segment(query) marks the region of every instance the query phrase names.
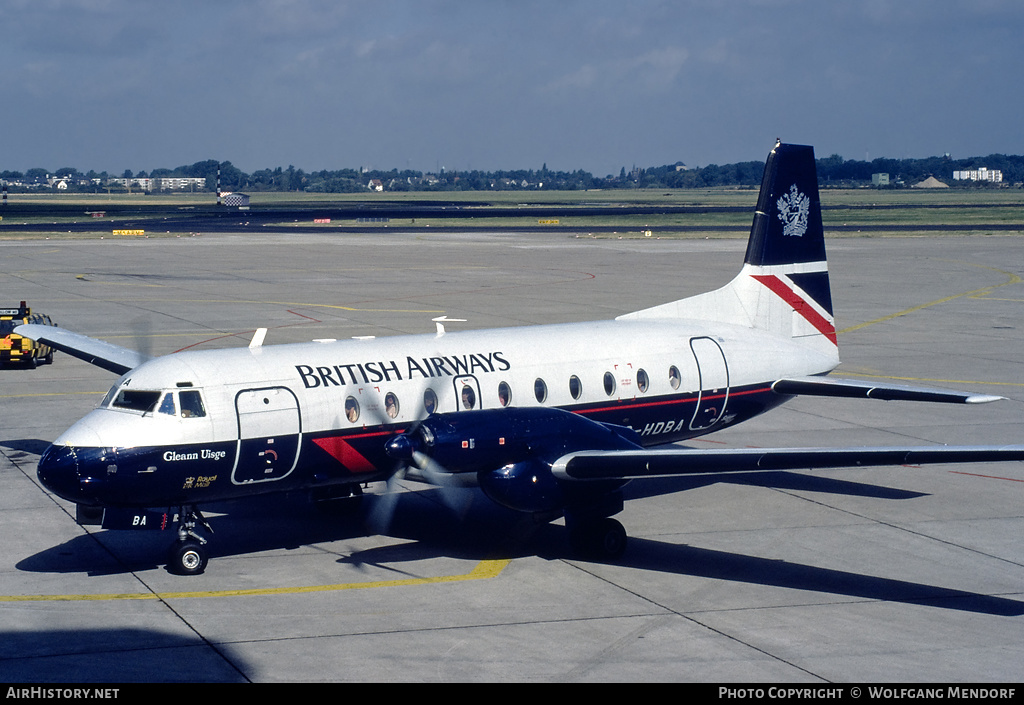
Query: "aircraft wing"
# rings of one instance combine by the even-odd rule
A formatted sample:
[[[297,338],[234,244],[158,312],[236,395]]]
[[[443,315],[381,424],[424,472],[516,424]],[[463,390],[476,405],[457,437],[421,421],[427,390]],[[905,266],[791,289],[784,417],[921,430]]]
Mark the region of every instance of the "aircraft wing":
[[[148,357],[136,351],[60,328],[60,327],[36,324],[24,324],[15,328],[15,333],[50,346],[55,349],[117,374],[124,374],[146,361]]]
[[[895,447],[725,449],[705,449],[679,448],[663,450],[639,450],[579,451],[566,454],[555,462],[552,469],[557,478],[579,481],[714,474],[737,472],[795,470],[848,467],[1015,461],[1024,460],[1024,445],[1004,446],[917,446]]]
[[[941,389],[895,385],[879,384],[861,381],[828,377],[802,377],[776,380],[772,386],[774,392],[785,395],[803,395],[833,397],[864,398],[887,400],[940,402],[941,403],[985,403],[1005,399],[999,396],[975,394]]]

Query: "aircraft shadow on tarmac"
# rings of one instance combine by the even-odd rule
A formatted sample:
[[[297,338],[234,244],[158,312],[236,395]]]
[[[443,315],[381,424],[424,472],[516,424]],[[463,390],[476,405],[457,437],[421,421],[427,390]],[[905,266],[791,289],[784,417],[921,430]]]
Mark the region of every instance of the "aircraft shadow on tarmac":
[[[1011,599],[905,581],[685,545],[673,544],[640,538],[631,538],[629,550],[619,563],[625,566],[712,579],[780,587],[883,601],[935,606],[939,608],[1004,616],[1024,615],[1024,602]],[[735,473],[726,478],[718,476],[667,478],[649,483],[634,483],[628,487],[630,498],[663,494],[670,491],[683,491],[722,482],[781,489],[896,500],[920,498],[924,493],[828,477],[814,476],[791,472],[767,472],[763,473]],[[652,486],[653,482],[664,483],[660,488]]]
[[[463,490],[471,497],[460,517],[445,504],[438,489],[400,493],[387,528],[370,528],[367,523],[380,496],[364,496],[361,512],[311,512],[308,499],[298,494],[248,500],[211,508],[208,516],[215,533],[210,538],[211,569],[216,569],[218,559],[275,550],[295,550],[307,546],[358,540],[377,533],[401,542],[352,551],[350,546],[325,548],[338,554],[338,566],[376,566],[406,576],[400,565],[441,557],[474,560],[535,555],[546,560],[576,560],[562,526],[539,522],[496,506],[476,490]],[[1024,615],[1023,601],[913,582],[632,536],[627,553],[615,563],[624,567],[740,583],[768,586],[1002,616]],[[17,568],[28,572],[114,574],[155,568],[163,564],[164,551],[174,537],[164,532],[99,532],[83,535],[19,561]],[[836,479],[781,472],[729,477],[729,481],[768,487],[896,499],[919,497],[920,493]],[[724,480],[720,477],[666,479],[679,491]],[[644,483],[632,483],[630,499],[645,495]]]
[[[42,454],[51,443],[48,441],[37,439],[14,439],[0,441],[0,447],[22,454],[18,459],[21,459],[24,455],[29,454],[38,456]],[[38,458],[33,459],[33,467]]]
[[[660,478],[633,482],[626,489],[628,499],[633,499],[695,489],[721,483],[746,485],[785,490],[810,491],[827,494],[898,500],[922,497],[924,493],[841,479],[836,477],[807,475],[785,471],[767,472],[733,473],[726,475],[715,475]]]
[[[929,606],[943,609],[987,614],[995,616],[1019,616],[1024,614],[1024,602],[1017,600],[890,578],[879,577],[791,562],[643,539],[635,539],[621,564],[628,567],[687,575],[731,582],[738,582],[838,595],[869,600]]]
[[[28,631],[0,631],[0,641],[4,646],[0,652],[5,680],[10,683],[71,683],[182,682],[187,683],[210,682],[248,682],[242,674],[252,672],[252,667],[228,644],[218,644],[215,651],[200,636],[188,636],[157,630],[123,628],[119,629],[63,629]]]
[[[316,507],[303,492],[252,498],[202,507],[214,533],[206,533],[212,571],[217,565],[217,560],[272,551],[286,551],[335,542],[351,542],[377,535],[403,540],[403,545],[412,545],[420,559],[442,556],[480,560],[494,552],[493,537],[502,536],[510,518],[521,522],[522,516],[496,507],[476,491],[464,490],[473,500],[462,517],[455,515],[441,500],[437,488],[402,493],[395,503],[392,519],[387,526],[374,525],[374,506],[383,499],[374,495],[365,496],[359,509],[343,508],[344,502],[331,502]],[[89,532],[22,559],[15,567],[26,572],[107,575],[154,569],[164,564],[167,550],[176,537],[172,531],[104,531],[97,527],[89,527]],[[344,545],[323,550],[340,554],[350,548]]]

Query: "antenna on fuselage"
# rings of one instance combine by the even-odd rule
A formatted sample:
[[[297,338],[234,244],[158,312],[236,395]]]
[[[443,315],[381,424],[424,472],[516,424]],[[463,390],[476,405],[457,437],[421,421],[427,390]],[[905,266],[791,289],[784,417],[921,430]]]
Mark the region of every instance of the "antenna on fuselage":
[[[262,346],[268,330],[267,328],[258,328],[254,333],[253,337],[248,346],[250,349],[254,348],[258,348]]]
[[[431,320],[435,322],[437,330],[436,336],[440,337],[444,335],[446,331],[443,325],[444,322],[466,322],[466,319],[450,319],[445,316],[434,318]]]

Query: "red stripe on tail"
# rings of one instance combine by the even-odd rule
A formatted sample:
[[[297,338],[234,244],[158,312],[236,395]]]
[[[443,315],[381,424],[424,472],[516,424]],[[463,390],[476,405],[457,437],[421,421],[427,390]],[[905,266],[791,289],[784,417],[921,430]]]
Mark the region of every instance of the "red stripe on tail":
[[[777,275],[752,275],[755,279],[781,298],[803,317],[817,330],[832,342],[838,346],[837,335],[833,324],[819,313],[805,300],[782,281]]]

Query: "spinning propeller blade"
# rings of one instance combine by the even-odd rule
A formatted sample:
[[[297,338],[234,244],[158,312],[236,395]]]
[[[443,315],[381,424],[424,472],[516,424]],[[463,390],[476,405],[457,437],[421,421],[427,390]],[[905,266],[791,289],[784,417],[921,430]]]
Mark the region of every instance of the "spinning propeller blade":
[[[406,479],[422,482],[437,487],[443,504],[460,517],[464,515],[472,501],[472,496],[467,492],[464,484],[459,482],[456,475],[450,472],[424,452],[419,430],[424,420],[429,414],[421,402],[415,421],[403,432],[390,436],[385,445],[386,454],[397,461],[396,468],[388,480],[384,495],[377,500],[369,518],[371,524],[376,530],[385,529],[390,525],[398,500],[399,481]],[[370,411],[382,425],[393,424],[396,419],[382,412],[382,405],[375,405]],[[418,397],[424,399],[422,392]]]

